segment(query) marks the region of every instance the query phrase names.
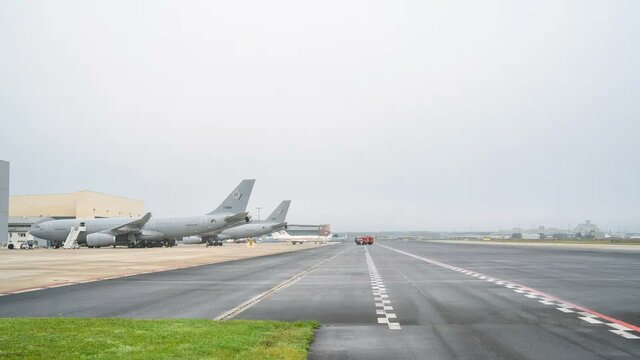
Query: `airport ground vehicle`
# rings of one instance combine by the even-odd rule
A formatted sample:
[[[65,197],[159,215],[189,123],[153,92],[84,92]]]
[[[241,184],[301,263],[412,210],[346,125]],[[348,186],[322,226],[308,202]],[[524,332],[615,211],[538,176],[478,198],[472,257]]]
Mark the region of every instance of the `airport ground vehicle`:
[[[372,245],[374,242],[374,237],[372,236],[361,236],[355,238],[355,243],[358,245]]]

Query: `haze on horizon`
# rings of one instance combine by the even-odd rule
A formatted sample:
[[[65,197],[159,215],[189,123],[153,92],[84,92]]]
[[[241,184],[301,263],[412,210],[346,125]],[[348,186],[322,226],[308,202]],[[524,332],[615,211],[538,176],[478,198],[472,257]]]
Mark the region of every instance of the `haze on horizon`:
[[[153,215],[204,213],[214,208],[242,178],[257,178],[250,207],[267,214],[283,199],[292,199],[290,223],[331,223],[335,231],[373,230],[478,230],[545,225],[564,228],[590,218],[603,228],[640,231],[640,141],[640,21],[640,4],[636,1],[375,1],[272,2],[252,1],[109,1],[4,2],[0,17],[0,159],[11,161],[11,194],[50,193],[89,189],[143,200]]]

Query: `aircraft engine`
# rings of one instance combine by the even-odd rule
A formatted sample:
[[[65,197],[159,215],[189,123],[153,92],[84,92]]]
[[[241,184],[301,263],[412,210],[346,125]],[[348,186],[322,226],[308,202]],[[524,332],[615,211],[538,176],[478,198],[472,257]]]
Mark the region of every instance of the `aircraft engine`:
[[[87,235],[86,239],[87,245],[91,247],[98,246],[107,246],[116,244],[116,237],[109,234],[95,233]]]
[[[183,244],[200,244],[204,242],[202,238],[194,236],[190,236],[188,237],[184,237],[182,238]]]

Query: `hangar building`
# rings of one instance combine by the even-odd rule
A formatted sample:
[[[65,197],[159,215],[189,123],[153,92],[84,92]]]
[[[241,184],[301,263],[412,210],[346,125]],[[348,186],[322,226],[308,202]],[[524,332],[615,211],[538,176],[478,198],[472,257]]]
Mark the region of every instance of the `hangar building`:
[[[143,201],[135,200],[112,195],[83,190],[71,193],[36,195],[20,195],[10,196],[9,203],[9,216],[14,217],[49,217],[57,219],[72,218],[94,218],[117,217],[140,217],[145,213]]]

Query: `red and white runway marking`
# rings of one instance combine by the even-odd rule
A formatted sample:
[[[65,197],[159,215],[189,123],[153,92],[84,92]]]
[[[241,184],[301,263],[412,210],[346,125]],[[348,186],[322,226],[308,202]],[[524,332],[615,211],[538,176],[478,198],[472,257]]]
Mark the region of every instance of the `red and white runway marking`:
[[[378,245],[385,248],[428,263],[451,270],[489,282],[502,286],[526,297],[535,300],[544,305],[549,306],[553,306],[559,311],[566,313],[574,313],[578,315],[578,318],[590,324],[601,324],[610,327],[609,331],[626,339],[631,339],[635,340],[640,339],[640,327],[627,323],[623,321],[571,303],[529,287],[507,280],[503,280],[470,270],[437,261],[392,248],[384,245]]]

